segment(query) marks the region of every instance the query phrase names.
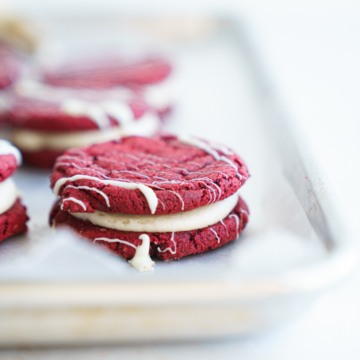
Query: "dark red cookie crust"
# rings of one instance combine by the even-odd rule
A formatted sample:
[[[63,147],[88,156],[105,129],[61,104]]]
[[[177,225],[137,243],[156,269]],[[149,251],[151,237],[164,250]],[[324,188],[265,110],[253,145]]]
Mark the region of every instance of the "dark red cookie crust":
[[[48,169],[52,169],[57,158],[58,157],[64,153],[64,151],[60,150],[49,150],[47,149],[35,151],[31,152],[32,151],[25,151],[20,149],[22,153],[23,161],[25,164],[39,168]]]
[[[12,175],[17,168],[17,163],[16,159],[13,155],[9,154],[10,155],[1,155],[0,158],[0,183]]]
[[[119,59],[103,60],[91,63],[80,63],[66,64],[62,67],[52,71],[48,71],[44,73],[44,81],[49,84],[57,86],[63,86],[75,88],[86,88],[103,89],[112,87],[118,85],[128,85],[126,86],[153,84],[162,81],[169,75],[171,68],[167,62],[158,59],[142,61],[134,64],[129,64]]]
[[[234,194],[246,180],[249,175],[246,167],[241,159],[235,154],[225,156],[236,165],[238,172],[229,164],[220,160],[215,160],[213,156],[195,146],[181,142],[176,137],[163,135],[150,138],[136,137],[130,137],[78,149],[70,149],[62,156],[57,159],[51,179],[51,187],[53,188],[57,180],[80,174],[107,180],[116,180],[143,184],[153,189],[159,201],[155,214],[160,215],[188,211],[226,198]],[[151,213],[147,200],[140,190],[132,190],[110,185],[105,185],[99,181],[81,179],[73,182],[69,181],[60,188],[59,195],[63,198],[73,197],[83,202],[86,207],[86,212],[92,212],[96,209],[105,212],[135,214],[143,215]],[[85,212],[82,207],[71,201],[66,201],[63,209],[72,212]],[[106,201],[102,195],[95,191],[65,187],[69,185],[76,186],[89,186],[103,192],[109,198],[110,206],[108,207]]]
[[[186,256],[203,252],[217,248],[231,241],[236,239],[246,225],[248,220],[248,210],[246,205],[243,200],[239,198],[238,204],[230,214],[223,221],[224,225],[220,222],[208,227],[201,229],[174,233],[174,240],[176,244],[176,252],[174,252],[175,246],[172,240],[172,233],[146,233],[150,238],[150,256],[156,256],[160,259],[165,260],[178,259]],[[96,238],[103,237],[111,239],[120,239],[131,243],[138,247],[143,242],[138,238],[144,232],[127,232],[104,228],[94,225],[90,222],[78,219],[74,217],[66,211],[62,211],[58,202],[53,208],[50,219],[51,224],[54,220],[56,227],[69,226],[74,231],[82,237],[92,241]],[[114,253],[126,259],[134,258],[135,252],[134,248],[122,243],[112,243],[104,241],[95,241]],[[239,223],[237,224],[235,217],[237,215]],[[164,249],[171,248],[173,252]]]
[[[22,233],[27,231],[26,221],[30,220],[26,214],[26,208],[21,204],[19,198],[12,207],[5,213],[0,215],[0,241],[1,241],[11,236]]]

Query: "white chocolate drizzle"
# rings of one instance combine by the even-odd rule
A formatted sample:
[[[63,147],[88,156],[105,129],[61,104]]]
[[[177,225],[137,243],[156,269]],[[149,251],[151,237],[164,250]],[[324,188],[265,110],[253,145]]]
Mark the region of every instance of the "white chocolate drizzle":
[[[129,242],[123,240],[117,239],[111,239],[104,237],[98,237],[100,238],[96,238],[92,241],[94,242],[98,241],[115,242],[123,243],[124,244],[134,248],[135,250],[137,247],[135,245]]]
[[[230,218],[234,218],[236,222],[236,226],[237,236],[236,234],[237,238],[238,238],[240,234],[239,227],[240,223],[240,219],[239,219],[238,215],[234,214],[230,214],[229,216]]]
[[[118,239],[110,239],[103,237],[95,238],[93,242],[99,241],[114,242],[118,242],[133,247],[135,250],[135,255],[132,259],[128,261],[132,266],[140,272],[150,271],[154,269],[154,261],[152,261],[149,254],[150,250],[150,238],[147,234],[143,234],[138,237],[142,240],[142,244],[138,246],[126,241]]]
[[[123,126],[130,123],[134,120],[134,115],[129,105],[123,102],[112,100],[107,100],[102,102],[101,101],[100,105],[102,109],[107,115],[112,117],[114,119],[120,124],[118,125],[123,125]]]
[[[15,147],[8,141],[3,139],[0,139],[0,156],[3,155],[12,155],[15,157],[17,164],[17,165],[21,165],[22,161],[22,157],[20,151]]]
[[[217,233],[214,229],[210,228],[209,230],[213,232],[215,235],[218,242],[219,243],[220,243],[220,239]]]
[[[81,180],[85,179],[90,180],[97,181],[105,185],[110,185],[132,190],[139,189],[143,194],[147,200],[150,209],[152,214],[154,214],[156,210],[158,203],[158,199],[154,190],[143,184],[131,183],[123,182],[116,180],[106,180],[100,179],[96,177],[84,175],[75,175],[68,178],[60,178],[55,184],[54,189],[54,193],[57,197],[62,184],[63,185],[68,181],[73,182],[77,180]]]
[[[61,110],[65,113],[72,116],[86,116],[93,120],[97,125],[99,129],[107,129],[112,127],[111,118],[115,120],[122,127],[130,129],[135,119],[134,114],[130,106],[126,102],[118,100],[107,100],[98,102],[92,101],[92,102],[76,99],[67,99],[61,103]],[[147,127],[151,126],[153,118],[154,117],[148,112],[141,117],[142,125]],[[140,128],[135,132],[135,128],[127,133],[131,134],[133,133],[141,135]]]
[[[214,142],[209,142],[210,146],[213,148],[222,152],[226,155],[234,155],[233,151],[232,151],[226,146],[220,143]]]
[[[103,192],[93,187],[83,186],[79,186],[67,185],[64,190],[67,188],[82,189],[84,189],[97,192],[98,193],[104,198],[108,207],[110,207],[110,204],[108,196]]]
[[[149,176],[135,172],[128,170],[114,170],[113,173],[128,173],[141,177],[148,179],[150,178]]]
[[[240,208],[240,213],[243,214],[245,214],[247,217],[249,214],[247,210],[246,212],[246,210],[242,208],[241,210]]]
[[[136,252],[134,258],[130,260],[129,259],[130,266],[131,265],[139,271],[142,272],[146,271],[150,271],[154,269],[154,261],[152,261],[149,255],[150,247],[150,238],[147,234],[143,234],[139,236],[139,239],[142,240],[142,244],[136,248]]]
[[[165,206],[164,202],[162,202],[159,198],[158,200],[161,204],[163,208],[164,211],[166,207]]]
[[[223,221],[224,220],[220,220],[220,223],[225,227],[227,234],[228,236],[229,234],[227,227]]]
[[[134,95],[133,91],[118,87],[108,91],[100,91],[84,89],[80,90],[54,86],[49,86],[32,81],[20,81],[14,88],[19,95],[49,102],[55,102],[60,103],[61,108],[64,113],[74,116],[86,116],[93,120],[101,130],[111,127],[110,117],[117,121],[121,125],[125,125],[131,123],[134,119],[134,115],[127,101]],[[103,100],[105,96],[108,100]]]
[[[188,144],[193,145],[203,150],[209,154],[214,157],[215,160],[222,161],[227,163],[236,170],[236,175],[240,178],[242,178],[242,175],[238,172],[238,168],[234,162],[233,162],[225,156],[224,155],[220,155],[216,149],[209,144],[199,139],[187,136],[181,136],[177,139],[180,141]],[[225,147],[221,147],[221,149],[218,145],[217,147],[220,151],[224,151],[225,150],[224,154],[231,155],[230,150]]]
[[[215,173],[215,172],[218,173],[222,174],[226,179],[228,179],[228,175],[223,172],[215,170],[211,170],[213,171],[200,172],[202,171],[192,172],[190,173],[193,174],[200,174]]]
[[[63,210],[63,208],[64,202],[71,201],[76,203],[82,206],[85,212],[86,210],[87,209],[85,205],[82,201],[77,199],[73,197],[69,197],[64,199],[63,198],[61,206],[61,210]]]
[[[182,204],[181,210],[184,210],[184,206],[185,204],[181,196],[181,195],[176,192],[171,190],[166,190],[173,193],[180,199],[180,200]]]
[[[79,117],[84,116],[91,118],[97,125],[99,129],[103,129],[111,127],[111,122],[105,111],[98,105],[93,103],[77,99],[69,99],[62,102],[61,106],[61,110],[66,114]]]
[[[171,239],[170,239],[174,245],[174,250],[171,249],[171,247],[169,247],[163,250],[162,251],[159,246],[157,249],[159,252],[163,252],[170,251],[170,253],[174,255],[176,252],[176,243],[174,239],[175,235],[173,230],[172,234]]]

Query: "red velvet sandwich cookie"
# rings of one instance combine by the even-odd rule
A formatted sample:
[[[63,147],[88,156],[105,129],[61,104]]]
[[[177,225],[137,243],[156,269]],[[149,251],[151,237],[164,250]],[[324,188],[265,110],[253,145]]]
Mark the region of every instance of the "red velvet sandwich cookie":
[[[26,208],[23,206],[18,198],[18,193],[15,185],[11,177],[12,173],[16,170],[17,166],[21,163],[21,155],[19,151],[6,140],[0,140],[0,221],[0,241],[11,236],[27,231],[26,222],[28,218],[26,214]]]
[[[150,59],[131,63],[118,58],[110,59],[98,59],[66,63],[54,69],[45,71],[44,74],[44,82],[52,85],[76,88],[83,88],[104,89],[113,87],[119,85],[134,86],[154,84],[162,81],[168,76],[171,70],[170,66],[166,61],[159,59]]]
[[[154,255],[161,259],[176,259],[218,247],[238,237],[248,220],[248,209],[238,194],[239,189],[249,176],[248,171],[242,160],[231,150],[225,146],[204,141],[196,138],[167,136],[163,135],[150,138],[136,137],[128,137],[79,149],[71,149],[57,159],[51,179],[51,185],[55,193],[60,199],[53,209],[51,215],[51,222],[57,226],[67,225],[85,238],[101,243],[119,255],[129,260],[133,266],[143,271],[151,269],[153,263],[149,257]]]
[[[12,131],[12,141],[22,152],[25,163],[41,167],[52,167],[57,156],[61,155],[67,148],[83,146],[124,136],[132,135],[151,136],[158,132],[162,125],[162,116],[157,110],[146,102],[142,95],[127,88],[115,88],[101,92],[89,89],[75,89],[54,87],[32,82],[24,82],[16,85],[8,95],[6,104],[7,108],[5,119]]]

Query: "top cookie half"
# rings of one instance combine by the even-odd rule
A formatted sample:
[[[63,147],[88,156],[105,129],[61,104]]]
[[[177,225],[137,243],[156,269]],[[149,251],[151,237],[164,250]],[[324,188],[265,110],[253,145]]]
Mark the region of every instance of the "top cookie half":
[[[72,213],[79,212],[93,212],[97,210],[105,212],[143,215],[148,214],[162,215],[189,211],[224,199],[234,194],[244,183],[249,176],[248,170],[240,157],[227,147],[214,144],[195,138],[162,135],[150,138],[130,137],[77,149],[70,149],[57,159],[51,179],[51,186],[56,194],[62,198],[62,208]]]

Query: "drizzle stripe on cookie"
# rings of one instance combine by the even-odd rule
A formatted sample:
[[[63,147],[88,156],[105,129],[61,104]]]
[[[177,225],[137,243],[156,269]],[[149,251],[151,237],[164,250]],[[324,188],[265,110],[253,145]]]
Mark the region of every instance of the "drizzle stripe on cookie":
[[[155,193],[152,189],[147,186],[142,184],[121,182],[116,180],[106,180],[100,179],[96,177],[84,175],[75,175],[67,178],[60,178],[55,184],[54,189],[54,193],[57,197],[62,184],[63,185],[68,181],[73,182],[77,180],[91,180],[99,182],[105,185],[110,185],[132,190],[139,189],[143,194],[147,200],[150,209],[152,214],[154,214],[156,210],[158,203],[158,199]]]

